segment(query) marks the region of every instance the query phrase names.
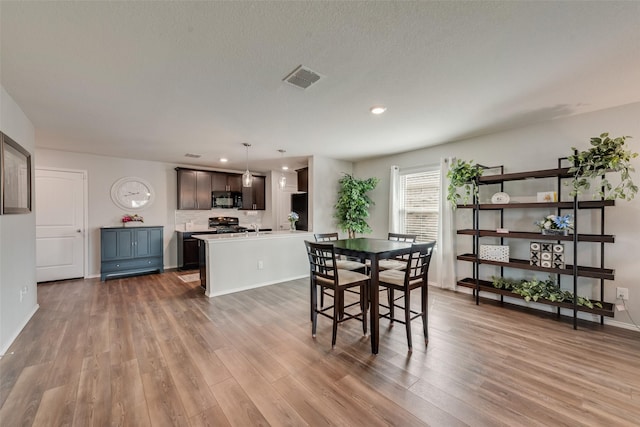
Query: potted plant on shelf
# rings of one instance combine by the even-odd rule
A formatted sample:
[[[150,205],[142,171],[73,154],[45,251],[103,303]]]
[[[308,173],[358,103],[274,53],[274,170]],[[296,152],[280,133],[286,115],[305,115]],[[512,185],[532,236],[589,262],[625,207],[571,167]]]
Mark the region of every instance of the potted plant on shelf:
[[[541,231],[543,235],[568,235],[569,231],[574,229],[573,217],[569,214],[563,216],[553,215],[553,214],[547,216],[541,220],[534,223]]]
[[[589,190],[593,179],[600,178],[600,187],[593,197],[600,197],[609,200],[617,199],[632,200],[638,191],[638,187],[633,183],[630,173],[636,171],[631,164],[631,159],[637,157],[638,153],[630,152],[625,144],[625,139],[631,136],[623,136],[611,139],[608,133],[603,133],[598,137],[592,137],[590,141],[592,147],[587,150],[578,152],[576,148],[572,147],[575,154],[568,156],[568,160],[573,164],[568,173],[573,174],[571,197],[578,195],[584,191]],[[620,176],[620,181],[615,187],[607,177],[606,173],[617,172]]]
[[[374,177],[366,179],[358,179],[349,174],[345,174],[339,181],[340,187],[334,215],[338,222],[340,229],[348,232],[349,238],[354,238],[356,233],[368,233],[372,231],[371,227],[367,224],[366,220],[369,216],[369,208],[373,203],[372,199],[366,194],[377,186],[379,179]]]
[[[482,175],[483,169],[480,165],[458,159],[451,165],[447,175],[449,181],[447,199],[452,203],[454,208],[457,206],[458,200],[461,200],[461,204],[466,204],[472,196],[478,196],[478,188],[476,179]],[[464,192],[462,195],[458,192],[458,188],[463,188]]]
[[[492,283],[495,288],[508,290],[524,298],[527,302],[532,301],[537,302],[542,299],[554,302],[563,302],[572,303],[575,297],[572,291],[562,290],[558,284],[551,277],[546,280],[540,280],[535,278],[531,280],[516,280],[500,277],[492,276]],[[588,297],[577,296],[577,306],[584,306],[593,309],[596,307],[603,309],[602,303],[598,301],[591,301]]]

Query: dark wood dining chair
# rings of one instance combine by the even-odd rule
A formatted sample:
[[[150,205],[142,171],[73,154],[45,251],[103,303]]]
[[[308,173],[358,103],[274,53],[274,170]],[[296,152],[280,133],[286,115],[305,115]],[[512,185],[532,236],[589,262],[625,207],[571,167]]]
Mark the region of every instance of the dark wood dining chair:
[[[380,289],[387,289],[389,293],[388,305],[379,304],[388,309],[388,313],[381,313],[379,317],[389,319],[391,323],[398,322],[405,324],[409,350],[412,351],[411,321],[419,316],[422,320],[425,344],[428,340],[428,271],[435,242],[429,243],[413,244],[408,258],[405,262],[404,270],[393,269],[381,271],[379,275],[379,283]],[[421,288],[421,312],[411,311],[411,290]],[[404,319],[395,318],[395,307],[404,310]],[[398,291],[402,294],[395,299],[394,291]],[[400,305],[396,302],[404,298],[404,305]]]
[[[406,256],[390,259],[381,259],[378,263],[378,267],[380,271],[384,270],[395,269],[401,270],[405,268],[406,264]],[[416,234],[410,234],[388,233],[388,240],[412,243],[415,243],[417,236]],[[366,260],[365,262],[368,269],[370,268],[370,261]]]
[[[354,259],[344,258],[339,256],[337,259],[337,267],[341,269],[364,272],[365,264]],[[318,233],[314,235],[316,242],[323,242],[339,240],[339,236],[337,232],[332,233]]]
[[[336,264],[338,269],[361,272],[359,273],[366,273],[366,264],[354,259],[345,258],[338,256],[336,260]],[[314,235],[316,242],[325,242],[339,240],[339,236],[337,232],[331,233],[318,233]],[[320,306],[324,308],[324,297],[326,295],[332,297],[334,296],[325,289],[322,289],[320,300]],[[357,290],[349,290],[352,292],[357,293]]]
[[[394,269],[403,270],[406,266],[406,256],[402,256],[394,259],[385,259],[379,261],[379,270],[389,270]],[[410,243],[415,243],[417,238],[417,234],[408,234],[392,233],[388,233],[388,240],[395,241],[405,242]]]
[[[336,257],[333,245],[329,243],[317,243],[305,241],[310,265],[312,312],[312,336],[316,338],[317,322],[318,314],[332,319],[332,349],[336,343],[338,324],[351,319],[357,319],[361,321],[363,326],[363,335],[367,333],[367,312],[366,289],[369,285],[370,279],[367,275],[353,271],[337,268]],[[333,306],[317,308],[317,287],[333,290],[334,302]],[[359,287],[360,300],[345,306],[342,299],[344,295],[344,290]],[[360,306],[360,313],[350,313],[345,310],[354,306]],[[327,312],[333,311],[332,315]],[[340,313],[341,309],[346,311]]]

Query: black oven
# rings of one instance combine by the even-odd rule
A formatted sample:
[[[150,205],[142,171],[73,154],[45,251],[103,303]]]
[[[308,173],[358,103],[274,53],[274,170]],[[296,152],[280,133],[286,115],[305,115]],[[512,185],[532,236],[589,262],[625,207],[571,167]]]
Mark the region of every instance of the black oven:
[[[238,192],[213,191],[212,194],[212,208],[220,208],[224,209],[233,208],[242,208],[242,193]]]

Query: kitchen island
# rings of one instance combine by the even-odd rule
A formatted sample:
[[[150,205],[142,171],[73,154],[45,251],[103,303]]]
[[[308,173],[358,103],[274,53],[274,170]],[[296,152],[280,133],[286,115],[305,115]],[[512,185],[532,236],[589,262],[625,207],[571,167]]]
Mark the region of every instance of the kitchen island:
[[[304,240],[314,241],[313,232],[301,231],[267,231],[256,233],[213,234],[195,235],[191,236],[200,240],[200,244],[205,249],[200,251],[204,258],[205,282],[205,293],[208,297],[212,297],[269,285],[291,280],[308,277],[309,273],[309,265]]]

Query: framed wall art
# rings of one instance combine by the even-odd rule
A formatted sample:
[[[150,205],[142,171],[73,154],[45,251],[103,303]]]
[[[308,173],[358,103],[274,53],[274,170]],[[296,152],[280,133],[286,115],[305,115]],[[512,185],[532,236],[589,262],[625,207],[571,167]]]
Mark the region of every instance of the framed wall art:
[[[0,132],[0,143],[1,147],[0,154],[0,205],[2,214],[19,214],[31,212],[31,199],[32,193],[31,170],[31,157],[30,153],[4,133]]]

